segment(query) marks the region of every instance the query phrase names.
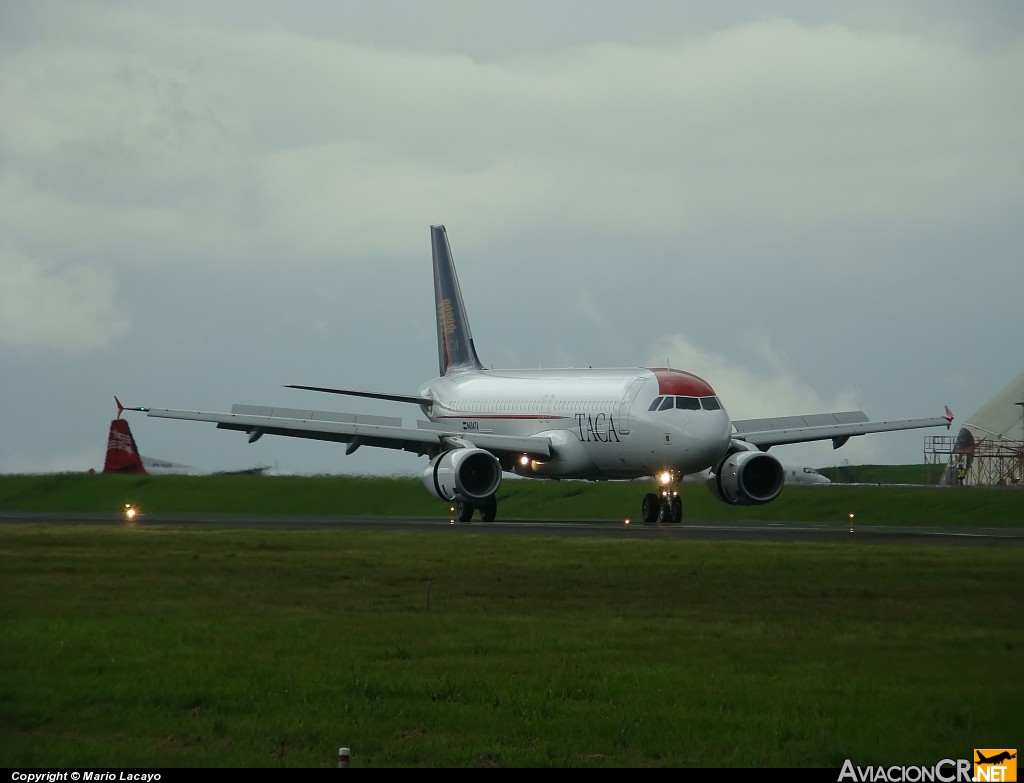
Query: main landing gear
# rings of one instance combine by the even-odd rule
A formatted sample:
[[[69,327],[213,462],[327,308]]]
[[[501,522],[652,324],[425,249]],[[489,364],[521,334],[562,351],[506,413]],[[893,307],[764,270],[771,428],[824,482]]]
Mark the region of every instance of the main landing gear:
[[[458,521],[463,523],[471,521],[475,511],[479,510],[482,521],[487,522],[491,522],[496,518],[497,506],[496,496],[492,495],[476,503],[463,500],[456,501],[454,506],[455,516]]]
[[[658,493],[648,493],[643,497],[641,512],[642,520],[645,525],[663,524],[679,524],[682,520],[682,503],[676,488],[682,478],[681,474],[674,471],[667,471],[655,477],[660,487]]]

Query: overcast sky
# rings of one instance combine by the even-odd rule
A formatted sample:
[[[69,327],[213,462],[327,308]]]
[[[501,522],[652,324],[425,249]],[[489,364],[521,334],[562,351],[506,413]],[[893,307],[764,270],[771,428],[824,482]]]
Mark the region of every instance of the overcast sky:
[[[429,225],[446,224],[481,360],[497,367],[674,366],[711,382],[734,419],[863,408],[872,419],[935,416],[948,404],[962,424],[1024,369],[1024,4],[1017,2],[779,2],[384,0],[369,2],[37,2],[0,2],[0,473],[101,470],[115,393],[125,404],[221,411],[235,402],[391,414],[416,422],[415,408],[283,389],[293,383],[412,393],[437,371]],[[130,421],[142,454],[213,470],[268,464],[296,473],[419,474],[426,460],[403,453],[269,437],[250,445],[241,433],[134,414]],[[864,436],[833,452],[829,443],[773,449],[782,460],[813,465],[922,462],[924,436],[948,434],[940,429]]]

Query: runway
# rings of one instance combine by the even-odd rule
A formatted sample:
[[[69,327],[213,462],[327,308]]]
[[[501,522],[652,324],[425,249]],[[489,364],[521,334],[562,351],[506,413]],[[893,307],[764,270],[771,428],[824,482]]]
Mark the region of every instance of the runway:
[[[593,536],[626,539],[813,542],[856,544],[894,544],[970,546],[985,545],[1018,546],[1024,544],[1024,528],[962,528],[828,525],[822,524],[751,521],[736,523],[685,521],[681,524],[651,525],[602,521],[529,520],[519,519],[461,523],[446,518],[378,516],[368,517],[304,517],[205,514],[166,514],[149,516],[143,513],[131,523],[137,527],[226,530],[324,530],[429,532],[455,534],[562,536]],[[122,514],[0,512],[0,524],[23,524],[121,526],[128,524]]]

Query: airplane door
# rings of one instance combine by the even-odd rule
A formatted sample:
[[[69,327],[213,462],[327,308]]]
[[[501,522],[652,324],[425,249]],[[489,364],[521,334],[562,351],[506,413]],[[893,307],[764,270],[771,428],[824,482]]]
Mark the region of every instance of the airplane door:
[[[543,395],[541,409],[540,413],[544,424],[549,424],[554,415],[553,411],[554,405],[553,406],[554,394]]]
[[[629,412],[638,393],[645,380],[645,376],[638,376],[629,385],[619,405],[619,409],[615,422],[617,431],[621,435],[629,434],[630,426]]]

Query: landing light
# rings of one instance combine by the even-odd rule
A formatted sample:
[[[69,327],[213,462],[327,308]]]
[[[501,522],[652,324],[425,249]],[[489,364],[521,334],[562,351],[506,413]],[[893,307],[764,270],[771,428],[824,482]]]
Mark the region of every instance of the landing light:
[[[126,522],[130,524],[134,522],[138,514],[138,509],[128,502],[124,506],[124,514]]]
[[[668,485],[671,481],[671,473],[668,471],[666,471],[661,474],[659,478],[661,483]]]
[[[529,465],[530,461],[529,457],[525,453],[519,458],[519,462],[521,466],[525,467]]]

